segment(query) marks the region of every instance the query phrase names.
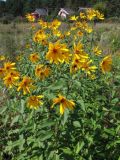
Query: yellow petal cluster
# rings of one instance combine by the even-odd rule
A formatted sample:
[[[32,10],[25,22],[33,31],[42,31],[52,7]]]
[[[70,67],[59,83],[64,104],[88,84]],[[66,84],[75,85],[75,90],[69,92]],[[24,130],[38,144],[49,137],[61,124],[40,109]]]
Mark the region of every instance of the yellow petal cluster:
[[[109,56],[104,57],[100,64],[101,69],[103,73],[105,73],[111,71],[112,63],[112,59],[111,55],[107,55]]]
[[[33,53],[31,54],[30,54],[29,58],[32,63],[34,63],[38,62],[40,58],[39,57],[38,53]]]
[[[52,109],[55,105],[59,105],[60,109],[60,114],[63,115],[63,114],[66,108],[67,110],[67,108],[73,110],[75,106],[75,102],[74,104],[73,100],[69,100],[67,99],[63,96],[59,94],[58,97],[59,98],[54,98],[53,101],[53,105],[51,107]]]
[[[40,64],[36,66],[35,70],[35,74],[39,79],[43,80],[47,77],[48,77],[51,71],[49,67],[48,67],[44,65]]]
[[[52,43],[50,41],[48,51],[46,55],[46,59],[50,61],[50,63],[55,63],[55,64],[67,62],[66,63],[70,62],[69,61],[70,57],[69,48],[68,50],[66,44],[61,44],[60,41],[56,41],[58,42]]]
[[[43,102],[40,100],[45,96],[41,95],[37,96],[33,95],[33,96],[28,97],[27,102],[28,107],[31,109],[38,109],[42,104],[43,106]]]
[[[35,88],[32,83],[33,83],[33,81],[30,77],[24,76],[22,81],[18,84],[18,87],[17,91],[23,90],[23,94],[26,95],[24,94],[30,93],[30,89],[31,89]]]

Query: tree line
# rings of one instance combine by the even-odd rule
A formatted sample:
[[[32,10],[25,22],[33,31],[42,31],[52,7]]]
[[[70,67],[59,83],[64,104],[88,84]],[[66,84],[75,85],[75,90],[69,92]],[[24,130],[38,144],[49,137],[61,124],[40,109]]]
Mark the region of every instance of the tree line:
[[[64,7],[69,7],[75,10],[77,10],[79,6],[84,7],[93,7],[100,10],[101,11],[108,17],[112,16],[116,16],[119,17],[120,15],[120,1],[118,0],[82,0],[46,0],[5,0],[7,1],[0,0],[0,16],[2,16],[6,14],[11,14],[16,17],[17,16],[23,16],[27,13],[33,12],[36,8],[46,7],[50,10],[49,11],[50,14],[54,13],[53,14],[59,10],[59,8]]]

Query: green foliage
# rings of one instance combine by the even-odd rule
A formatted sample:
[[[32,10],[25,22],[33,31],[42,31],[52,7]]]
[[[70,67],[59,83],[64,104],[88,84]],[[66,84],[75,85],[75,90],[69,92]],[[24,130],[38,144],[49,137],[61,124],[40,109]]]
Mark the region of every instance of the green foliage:
[[[18,100],[10,98],[8,104],[2,106],[0,110],[1,127],[2,129],[0,133],[1,140],[2,140],[0,145],[2,150],[1,155],[2,156],[6,154],[13,157],[12,159],[22,160],[23,159],[37,159],[56,160],[64,159],[68,160],[91,159],[113,159],[117,160],[119,157],[120,138],[119,140],[120,126],[119,128],[120,123],[119,114],[120,114],[118,94],[120,85],[120,76],[116,75],[109,75],[105,78],[101,78],[94,81],[76,80],[72,79],[73,86],[71,96],[76,99],[76,107],[74,113],[65,112],[65,115],[62,117],[58,117],[54,112],[49,109],[49,104],[47,109],[41,108],[37,111],[31,111],[26,108],[26,103],[22,98],[21,100],[17,99]],[[63,85],[61,83],[57,83],[54,87],[50,85],[49,89],[56,90],[60,89]],[[45,93],[45,97],[49,97],[50,93]],[[76,93],[80,93],[77,95],[80,97],[76,97]],[[116,70],[120,69],[115,67],[114,69]],[[65,82],[69,83],[68,80]]]
[[[110,0],[108,1],[107,2],[107,16],[109,17],[113,16],[114,17],[120,17],[120,4],[119,0]]]

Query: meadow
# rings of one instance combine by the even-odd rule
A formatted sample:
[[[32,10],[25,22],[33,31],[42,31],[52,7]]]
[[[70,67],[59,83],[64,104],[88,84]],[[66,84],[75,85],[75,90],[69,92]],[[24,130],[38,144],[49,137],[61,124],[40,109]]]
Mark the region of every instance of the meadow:
[[[34,23],[34,17],[28,13],[27,18],[30,23],[12,24],[6,25],[0,24],[0,78],[0,152],[1,160],[88,160],[120,160],[120,154],[119,150],[120,146],[120,77],[120,29],[120,23],[107,23],[103,22],[104,18],[103,14],[96,10],[90,9],[85,13],[81,13],[79,17],[75,16],[70,17],[71,23],[64,23],[57,19],[50,22],[45,22],[41,19],[38,23]],[[99,23],[93,23],[97,19]]]

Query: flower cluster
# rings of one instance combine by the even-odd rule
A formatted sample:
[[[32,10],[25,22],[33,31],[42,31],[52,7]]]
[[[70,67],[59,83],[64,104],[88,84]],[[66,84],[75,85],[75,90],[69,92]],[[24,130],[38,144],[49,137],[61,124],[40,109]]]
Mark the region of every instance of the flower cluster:
[[[42,19],[38,21],[39,28],[37,31],[35,28],[31,31],[33,32],[32,40],[32,44],[31,41],[28,48],[27,45],[25,51],[30,52],[25,55],[30,66],[27,74],[21,72],[23,71],[18,72],[15,66],[15,63],[9,62],[4,62],[3,67],[0,68],[0,78],[3,79],[4,84],[9,88],[16,88],[17,91],[24,95],[28,95],[27,103],[30,108],[38,109],[40,105],[44,105],[41,99],[43,98],[42,91],[38,96],[36,91],[39,87],[39,83],[43,83],[47,88],[48,82],[53,83],[59,74],[67,76],[68,74],[71,77],[75,75],[82,75],[86,78],[95,79],[98,72],[102,72],[104,74],[107,72],[111,71],[112,63],[112,59],[111,55],[104,56],[99,46],[94,46],[91,37],[92,33],[93,35],[94,24],[90,21],[94,22],[95,19],[103,20],[105,16],[98,11],[91,9],[87,9],[86,13],[82,13],[78,16],[73,16],[69,18],[73,22],[68,26],[68,30],[63,29],[62,22],[56,19],[51,22],[44,22]],[[61,91],[56,93],[57,95],[52,99],[53,103],[51,108],[57,105],[61,106],[60,107],[60,114],[63,114],[66,108],[73,110],[75,106],[74,100],[69,100],[69,98],[66,98],[69,91],[69,89],[66,94]],[[35,21],[35,17],[28,13],[27,17],[28,21],[33,22]],[[5,57],[0,56],[0,61],[5,60]],[[22,64],[22,59],[18,59],[18,63],[20,60]],[[32,68],[33,72],[28,72]]]

